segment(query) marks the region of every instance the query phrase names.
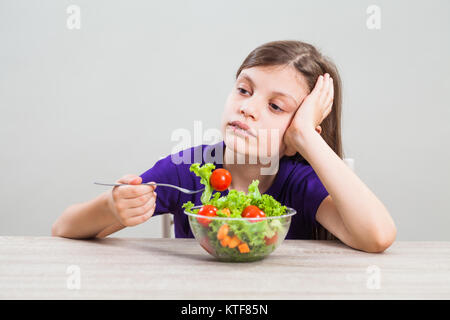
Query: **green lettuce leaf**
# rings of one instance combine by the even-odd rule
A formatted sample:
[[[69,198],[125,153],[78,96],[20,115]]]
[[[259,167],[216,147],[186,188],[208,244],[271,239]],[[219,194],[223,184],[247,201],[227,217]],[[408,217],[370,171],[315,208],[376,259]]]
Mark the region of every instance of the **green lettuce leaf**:
[[[249,185],[247,194],[252,200],[253,201],[260,201],[261,199],[261,195],[258,187],[259,183],[259,180],[253,180],[251,184]]]
[[[202,194],[201,199],[201,201],[204,205],[208,203],[212,195],[213,189],[210,183],[210,179],[212,172],[215,168],[215,165],[212,163],[206,163],[202,166],[201,167],[199,163],[193,163],[190,167],[190,171],[194,172],[195,174],[201,178],[200,183],[204,185],[205,185],[205,189]]]
[[[195,204],[190,201],[187,202],[182,205],[182,208],[184,208],[186,212],[193,213],[195,213],[192,211],[192,207],[196,206],[194,205]]]

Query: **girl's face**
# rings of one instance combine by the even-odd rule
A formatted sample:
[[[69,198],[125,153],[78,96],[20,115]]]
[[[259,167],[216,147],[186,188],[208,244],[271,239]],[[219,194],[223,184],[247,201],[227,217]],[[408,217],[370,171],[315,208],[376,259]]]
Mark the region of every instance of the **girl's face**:
[[[221,130],[226,146],[238,154],[254,157],[258,159],[277,156],[281,158],[284,154],[283,136],[298,108],[309,92],[306,82],[302,75],[291,66],[267,66],[263,67],[254,67],[242,70],[233,87],[227,99],[222,117]],[[240,121],[248,126],[247,135],[236,129],[230,124],[234,121]]]

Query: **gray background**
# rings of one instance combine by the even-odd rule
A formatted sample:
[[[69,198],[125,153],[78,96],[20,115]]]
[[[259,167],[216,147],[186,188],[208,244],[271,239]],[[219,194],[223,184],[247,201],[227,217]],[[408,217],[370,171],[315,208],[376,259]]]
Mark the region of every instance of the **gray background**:
[[[398,227],[398,240],[450,240],[450,151],[449,101],[450,83],[450,1],[169,1],[34,1],[0,0],[0,87],[1,173],[0,186],[1,202],[0,235],[50,235],[51,225],[69,204],[90,200],[108,188],[94,185],[94,181],[112,182],[127,173],[141,174],[152,166],[158,159],[171,153],[177,142],[170,140],[173,130],[184,128],[193,131],[195,121],[202,121],[203,129],[218,128],[226,97],[231,89],[235,72],[248,53],[258,45],[272,40],[295,39],[310,42],[336,63],[343,79],[343,137],[345,157],[355,158],[355,171],[388,208]],[[155,216],[144,224],[117,232],[117,236],[161,237],[161,218]],[[66,26],[67,8],[71,3],[81,7],[81,30],[69,30]],[[381,30],[368,30],[366,8],[373,3],[381,7]]]

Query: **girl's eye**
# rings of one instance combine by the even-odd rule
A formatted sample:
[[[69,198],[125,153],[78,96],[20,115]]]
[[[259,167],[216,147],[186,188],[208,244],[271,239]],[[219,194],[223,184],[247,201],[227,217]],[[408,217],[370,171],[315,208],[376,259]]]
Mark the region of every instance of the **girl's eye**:
[[[280,112],[284,111],[276,105],[272,103],[270,104],[269,104],[273,110]]]
[[[276,105],[272,103],[270,103],[271,108],[277,112],[282,112],[285,111]],[[237,89],[241,94],[245,94],[249,92],[248,91],[242,88],[237,88]]]
[[[238,88],[238,91],[241,93],[245,94],[247,91],[246,90],[242,88]]]

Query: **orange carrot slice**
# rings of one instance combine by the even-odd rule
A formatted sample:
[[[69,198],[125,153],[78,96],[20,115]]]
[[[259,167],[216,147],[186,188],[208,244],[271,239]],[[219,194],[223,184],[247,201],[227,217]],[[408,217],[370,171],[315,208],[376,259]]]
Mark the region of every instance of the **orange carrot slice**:
[[[226,247],[229,243],[231,239],[231,237],[227,235],[221,240],[220,241],[221,245],[224,247]]]
[[[234,248],[239,245],[241,241],[240,240],[235,234],[231,239],[228,245],[229,248]]]
[[[227,215],[229,218],[231,214],[231,213],[229,209],[227,208],[222,209],[220,210]]]
[[[223,224],[219,229],[217,234],[217,238],[218,240],[222,240],[228,233],[229,229],[229,226],[227,224]]]
[[[246,253],[250,252],[250,250],[248,246],[244,241],[243,243],[241,243],[238,247],[238,248],[241,254],[242,253]]]

